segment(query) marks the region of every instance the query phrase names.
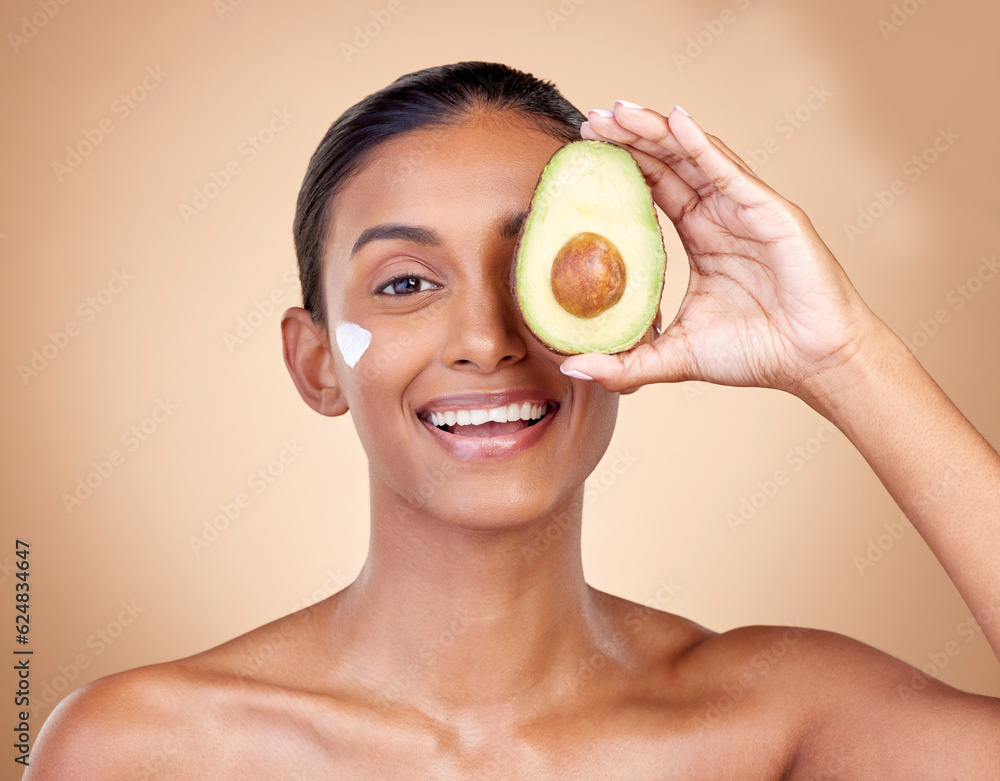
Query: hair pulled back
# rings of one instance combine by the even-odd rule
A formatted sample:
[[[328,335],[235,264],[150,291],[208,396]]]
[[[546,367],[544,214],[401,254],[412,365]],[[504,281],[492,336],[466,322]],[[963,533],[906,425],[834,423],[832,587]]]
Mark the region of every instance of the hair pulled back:
[[[332,124],[312,156],[299,193],[293,227],[293,233],[304,306],[317,324],[326,325],[326,310],[322,282],[322,252],[325,245],[332,201],[353,175],[362,168],[370,153],[383,141],[413,130],[458,124],[476,114],[510,113],[522,116],[544,132],[564,141],[578,140],[584,115],[563,97],[553,84],[500,63],[469,61],[437,66],[404,75],[350,107]]]

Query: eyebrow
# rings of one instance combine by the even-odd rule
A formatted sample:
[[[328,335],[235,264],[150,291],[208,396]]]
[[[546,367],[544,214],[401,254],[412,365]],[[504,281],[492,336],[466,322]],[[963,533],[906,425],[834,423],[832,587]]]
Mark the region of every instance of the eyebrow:
[[[350,254],[352,258],[364,245],[377,240],[389,240],[400,239],[426,246],[440,246],[443,242],[439,233],[434,230],[425,227],[393,223],[385,223],[368,228],[362,232],[354,244]],[[498,223],[498,233],[501,238],[506,239],[517,238],[528,213],[527,209],[516,213],[510,214]]]

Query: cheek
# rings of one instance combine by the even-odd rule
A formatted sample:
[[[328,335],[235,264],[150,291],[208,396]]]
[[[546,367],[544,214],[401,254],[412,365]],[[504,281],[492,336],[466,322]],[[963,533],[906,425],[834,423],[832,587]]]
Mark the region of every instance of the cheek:
[[[349,321],[342,321],[335,326],[335,341],[345,363],[351,368],[355,367],[370,345],[372,337],[372,333],[357,324]]]
[[[610,443],[616,425],[620,394],[609,392],[595,382],[589,389],[589,396],[587,400],[588,412],[588,421],[585,428],[586,434],[598,452],[598,462]],[[597,462],[592,466],[596,467]]]
[[[399,414],[403,407],[406,388],[428,362],[430,351],[426,337],[419,330],[400,322],[368,322],[363,326],[350,323],[354,327],[345,329],[344,344],[340,343],[340,334],[338,329],[338,345],[345,363],[350,368],[345,369],[349,405],[360,431],[363,421],[370,420],[373,434],[390,425],[388,416]]]

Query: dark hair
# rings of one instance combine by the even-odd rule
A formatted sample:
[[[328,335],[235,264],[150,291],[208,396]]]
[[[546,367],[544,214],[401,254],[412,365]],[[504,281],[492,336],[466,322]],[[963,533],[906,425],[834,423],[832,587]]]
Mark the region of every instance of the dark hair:
[[[397,135],[422,128],[456,125],[475,114],[506,112],[522,116],[544,132],[564,141],[578,140],[584,115],[563,97],[553,84],[503,64],[471,61],[428,68],[404,75],[347,109],[331,126],[311,158],[298,197],[293,229],[304,306],[317,324],[326,324],[326,306],[323,295],[321,257],[326,238],[331,203],[353,174],[360,170],[370,153],[379,143]]]

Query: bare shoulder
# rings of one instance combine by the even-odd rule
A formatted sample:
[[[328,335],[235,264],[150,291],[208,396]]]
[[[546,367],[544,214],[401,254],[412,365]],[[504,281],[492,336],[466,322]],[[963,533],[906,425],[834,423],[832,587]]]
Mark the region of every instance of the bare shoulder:
[[[760,708],[796,714],[789,726],[797,746],[791,779],[835,777],[846,769],[882,778],[982,778],[1000,775],[1000,745],[995,738],[1000,730],[1000,699],[956,690],[903,661],[862,642],[834,632],[796,627],[750,626],[725,632],[692,646],[685,661],[698,666],[700,676],[722,681],[725,699],[715,701],[714,720],[723,724],[741,701],[754,702]]]
[[[625,625],[634,627],[636,643],[650,650],[657,663],[647,668],[647,689],[655,699],[662,723],[672,725],[672,734],[683,734],[703,765],[724,769],[735,777],[813,779],[855,776],[890,779],[963,779],[1000,778],[1000,699],[956,690],[881,650],[835,632],[792,626],[748,626],[717,633],[677,616],[637,606],[624,607]]]
[[[258,628],[211,649],[183,659],[145,666],[104,677],[81,687],[59,703],[45,723],[32,752],[26,781],[43,781],[66,778],[70,768],[74,779],[204,778],[206,748],[233,744],[234,728],[238,728],[247,711],[265,710],[288,685],[295,686],[287,671],[295,669],[298,638],[309,626],[309,611],[301,611]]]
[[[184,703],[191,705],[199,701],[195,691],[199,686],[184,669],[175,663],[165,663],[119,673],[96,680],[73,692],[58,705],[46,721],[32,752],[26,780],[37,781],[66,778],[71,768],[74,777],[86,781],[90,779],[151,778],[164,757],[174,755],[181,746],[190,741],[193,729],[192,714],[184,714]]]

